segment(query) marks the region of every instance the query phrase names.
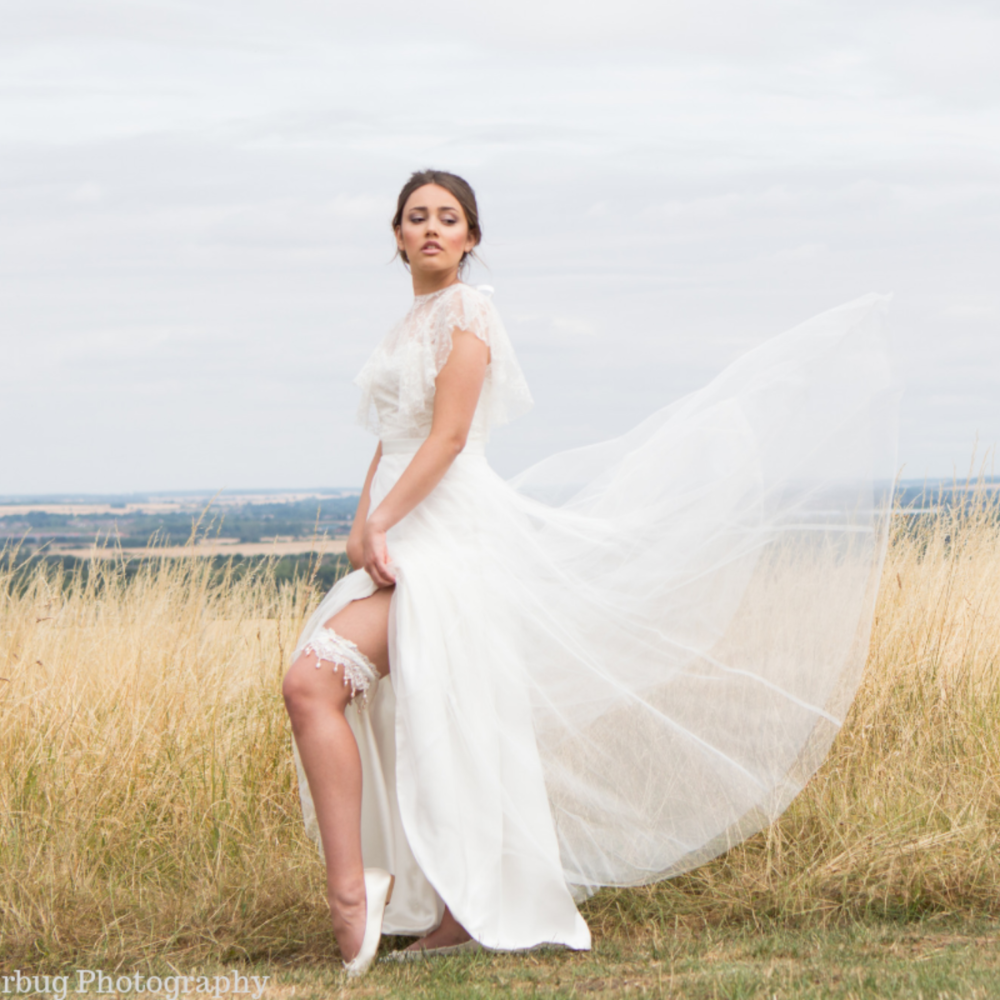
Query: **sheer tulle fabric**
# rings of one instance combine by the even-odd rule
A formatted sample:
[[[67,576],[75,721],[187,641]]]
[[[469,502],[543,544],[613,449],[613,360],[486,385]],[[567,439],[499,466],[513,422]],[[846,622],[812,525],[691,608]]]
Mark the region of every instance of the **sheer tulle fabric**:
[[[555,455],[508,482],[494,474],[474,440],[429,497],[388,533],[398,579],[390,617],[390,679],[381,683],[366,711],[349,710],[364,765],[363,836],[365,863],[394,871],[398,884],[385,920],[387,933],[421,933],[437,925],[444,901],[479,942],[494,948],[520,948],[546,941],[587,948],[590,934],[573,904],[600,886],[648,883],[696,866],[768,823],[786,807],[821,762],[846,712],[861,675],[885,544],[895,462],[896,392],[882,332],[885,299],[869,296],[811,320],[746,355],[702,390],[659,412],[619,439]],[[396,432],[373,483],[372,510],[404,470],[423,435],[391,410],[392,386],[398,384],[391,357],[367,375],[383,434]],[[374,591],[366,573],[356,571],[334,586],[304,630],[299,648],[341,607]],[[299,771],[306,822],[316,834],[308,785]]]

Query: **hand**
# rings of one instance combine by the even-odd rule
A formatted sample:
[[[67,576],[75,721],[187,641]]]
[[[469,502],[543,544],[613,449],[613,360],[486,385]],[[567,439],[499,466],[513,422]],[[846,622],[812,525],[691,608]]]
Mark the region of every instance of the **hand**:
[[[362,537],[362,565],[378,588],[394,586],[395,582],[395,575],[391,567],[391,560],[388,555],[385,530],[370,520],[365,525]]]

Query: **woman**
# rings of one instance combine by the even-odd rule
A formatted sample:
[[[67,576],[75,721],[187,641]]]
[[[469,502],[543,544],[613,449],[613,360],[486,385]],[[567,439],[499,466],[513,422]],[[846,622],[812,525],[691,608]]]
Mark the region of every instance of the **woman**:
[[[584,950],[591,937],[575,905],[602,885],[646,884],[698,865],[776,818],[819,765],[844,716],[863,668],[891,501],[897,398],[880,329],[885,300],[870,295],[774,338],[732,365],[704,389],[654,414],[624,437],[556,455],[505,483],[483,457],[489,430],[529,408],[531,397],[491,298],[458,280],[482,235],[473,191],[461,178],[440,171],[414,173],[400,194],[393,226],[400,255],[411,269],[415,303],[360,373],[362,423],[380,436],[347,546],[353,571],[330,591],[305,628],[283,688],[297,751],[304,816],[325,854],[332,925],[350,974],[361,974],[373,960],[381,931],[420,936],[411,948],[427,951],[463,944],[515,950],[547,942]]]

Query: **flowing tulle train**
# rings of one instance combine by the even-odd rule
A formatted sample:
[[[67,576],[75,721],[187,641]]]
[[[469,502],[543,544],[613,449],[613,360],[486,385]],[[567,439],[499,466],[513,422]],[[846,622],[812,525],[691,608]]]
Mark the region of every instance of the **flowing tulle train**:
[[[430,496],[388,533],[398,579],[390,614],[390,679],[380,684],[367,709],[348,709],[364,762],[363,841],[365,864],[391,870],[398,880],[384,926],[389,933],[423,933],[437,924],[444,904],[488,948],[523,948],[546,941],[587,948],[590,935],[574,904],[600,886],[650,883],[700,864],[777,817],[823,760],[861,677],[885,544],[894,472],[898,391],[890,372],[882,326],[886,299],[869,295],[774,338],[729,367],[706,388],[658,412],[623,437],[552,456],[507,483],[493,472],[474,439]],[[355,571],[332,589],[303,631],[299,647],[341,607],[374,591],[367,574]],[[401,474],[420,441],[389,439],[372,488],[373,509]],[[308,784],[299,769],[306,824],[316,833]]]

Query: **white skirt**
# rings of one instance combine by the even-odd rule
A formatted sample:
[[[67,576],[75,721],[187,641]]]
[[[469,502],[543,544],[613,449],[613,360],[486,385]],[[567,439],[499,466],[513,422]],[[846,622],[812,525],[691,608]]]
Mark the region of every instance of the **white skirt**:
[[[864,664],[892,502],[898,395],[881,327],[886,300],[870,295],[778,336],[736,362],[704,389],[655,414],[623,437],[556,455],[508,482],[495,475],[475,442],[460,455],[431,494],[387,534],[397,575],[388,628],[391,675],[371,694],[368,706],[347,709],[363,763],[362,833],[364,864],[389,869],[398,879],[384,925],[386,933],[421,934],[437,926],[445,903],[476,940],[490,948],[515,949],[548,942],[586,949],[591,937],[574,904],[601,886],[642,884],[680,873],[705,861],[776,819],[821,763],[854,695]],[[366,573],[357,570],[334,585],[302,632],[297,654],[330,616],[375,589]],[[372,487],[373,511],[402,473],[420,442],[387,442]],[[298,767],[306,826],[319,841],[308,784]]]

